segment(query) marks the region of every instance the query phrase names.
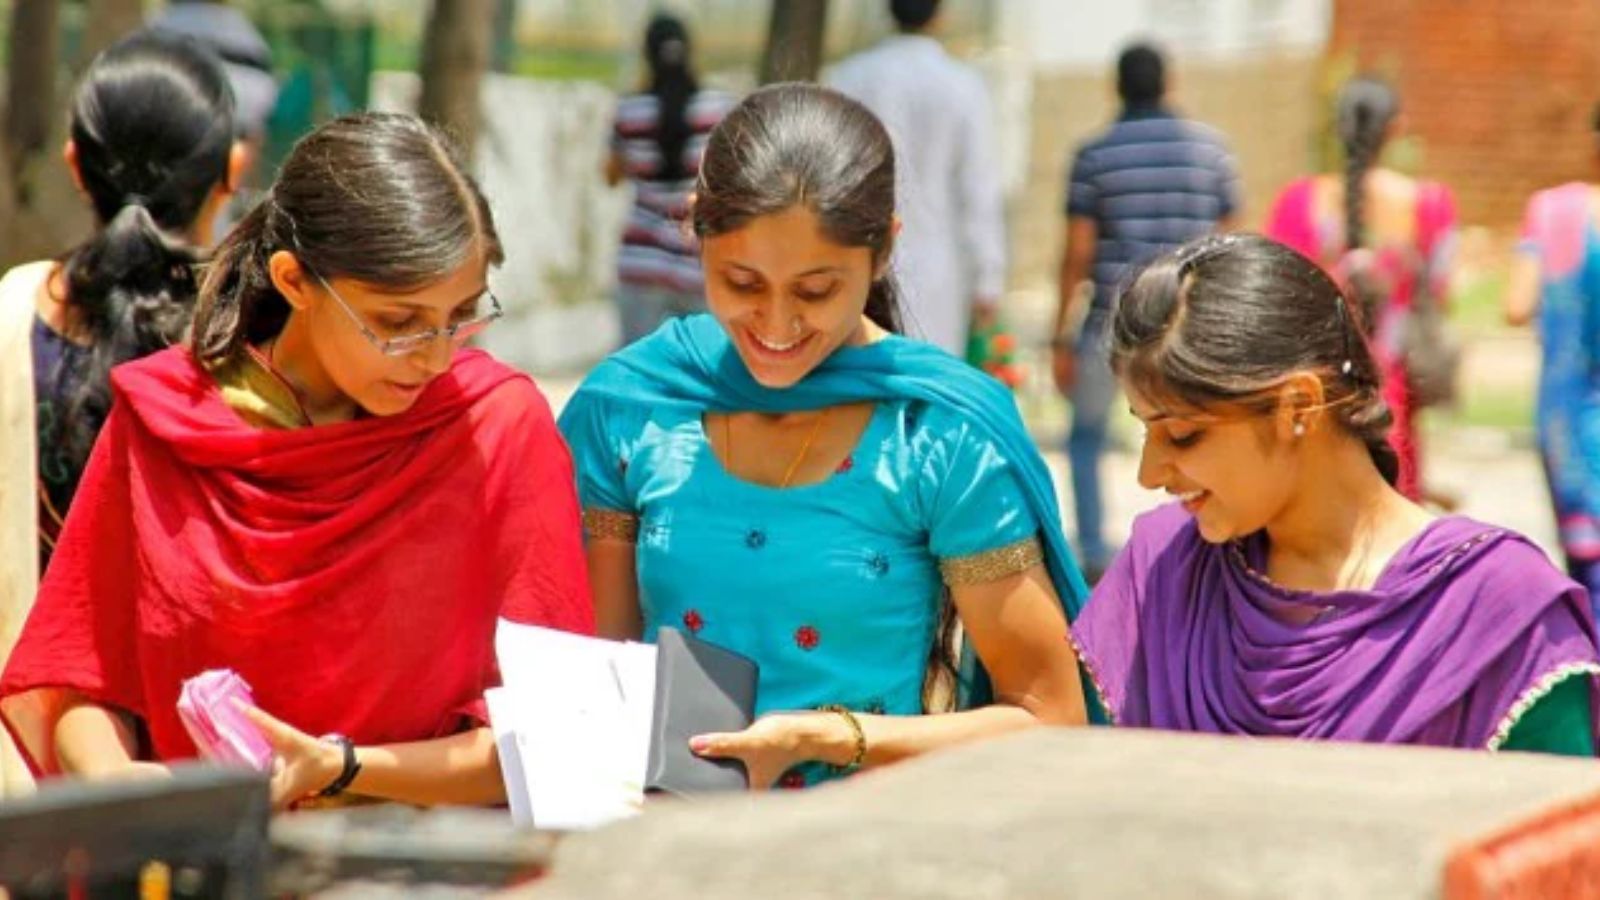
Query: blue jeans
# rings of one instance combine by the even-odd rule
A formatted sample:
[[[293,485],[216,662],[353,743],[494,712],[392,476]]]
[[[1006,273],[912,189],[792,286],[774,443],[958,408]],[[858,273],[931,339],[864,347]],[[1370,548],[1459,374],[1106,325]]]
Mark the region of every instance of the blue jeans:
[[[1110,551],[1103,534],[1103,501],[1100,466],[1106,447],[1111,407],[1117,395],[1117,383],[1109,367],[1108,322],[1103,314],[1091,313],[1084,325],[1076,346],[1077,362],[1076,380],[1069,396],[1072,412],[1072,422],[1066,448],[1070,468],[1077,529],[1078,552],[1084,567],[1092,571],[1103,571],[1110,562]]]

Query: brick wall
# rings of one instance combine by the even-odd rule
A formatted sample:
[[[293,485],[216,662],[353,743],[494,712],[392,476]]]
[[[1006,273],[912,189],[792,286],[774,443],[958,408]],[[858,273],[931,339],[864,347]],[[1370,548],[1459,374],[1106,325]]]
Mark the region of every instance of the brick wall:
[[[1418,173],[1446,182],[1456,190],[1465,222],[1500,227],[1515,223],[1530,192],[1567,180],[1595,177],[1595,148],[1586,133],[1595,103],[1600,100],[1600,4],[1590,0],[1336,0],[1329,54],[1334,66],[1353,66],[1389,77],[1402,92],[1406,131],[1419,145]]]

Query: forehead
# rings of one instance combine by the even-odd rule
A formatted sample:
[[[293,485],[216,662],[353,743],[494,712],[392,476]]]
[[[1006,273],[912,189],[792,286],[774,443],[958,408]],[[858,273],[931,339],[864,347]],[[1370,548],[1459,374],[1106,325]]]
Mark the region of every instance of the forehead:
[[[870,266],[871,254],[866,247],[853,247],[838,243],[825,234],[817,216],[804,206],[796,205],[784,211],[754,218],[738,229],[702,239],[707,262],[714,265],[735,266],[756,270],[772,278],[794,277],[821,269],[837,268],[843,269],[858,265]]]
[[[481,254],[476,254],[442,277],[410,288],[394,289],[353,279],[335,279],[334,286],[343,298],[362,306],[390,306],[424,308],[448,308],[479,297],[487,290],[487,265]]]
[[[1153,394],[1147,389],[1135,384],[1125,382],[1123,386],[1129,402],[1129,409],[1135,417],[1148,423],[1176,419],[1191,419],[1205,416],[1204,411],[1190,405],[1174,401],[1170,398]]]

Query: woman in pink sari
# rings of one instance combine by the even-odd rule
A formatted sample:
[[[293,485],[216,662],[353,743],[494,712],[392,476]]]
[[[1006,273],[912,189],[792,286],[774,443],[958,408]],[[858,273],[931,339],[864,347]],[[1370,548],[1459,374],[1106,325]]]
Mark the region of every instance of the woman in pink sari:
[[[1345,85],[1338,100],[1337,127],[1346,158],[1345,173],[1307,176],[1288,185],[1273,203],[1265,228],[1267,235],[1300,251],[1350,287],[1366,306],[1373,331],[1370,336],[1384,385],[1384,398],[1396,419],[1390,439],[1401,460],[1400,491],[1413,500],[1423,497],[1416,419],[1419,410],[1402,347],[1407,320],[1419,303],[1446,306],[1456,230],[1456,206],[1449,188],[1439,183],[1414,179],[1376,164],[1394,132],[1400,106],[1393,89],[1376,79],[1358,78]]]

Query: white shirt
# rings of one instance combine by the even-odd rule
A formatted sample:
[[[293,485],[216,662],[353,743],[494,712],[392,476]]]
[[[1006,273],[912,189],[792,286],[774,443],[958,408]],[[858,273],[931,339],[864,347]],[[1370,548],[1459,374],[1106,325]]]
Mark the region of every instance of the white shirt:
[[[976,71],[950,57],[935,39],[919,35],[896,35],[844,61],[831,72],[828,84],[868,106],[887,126],[896,149],[899,212],[903,225],[892,262],[901,288],[907,331],[964,357],[974,298],[997,301],[1004,290],[1006,241],[999,163],[993,140],[993,115],[986,86]]]

